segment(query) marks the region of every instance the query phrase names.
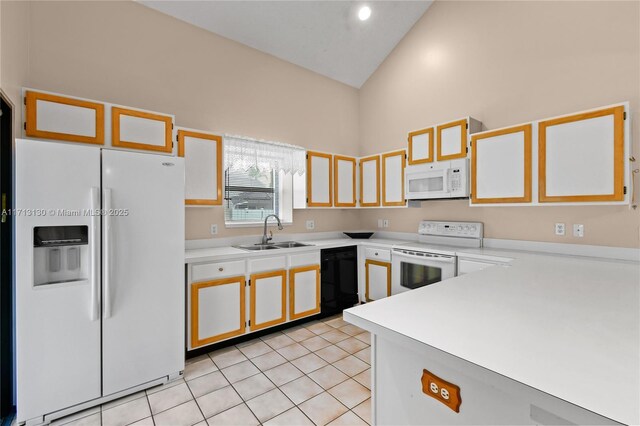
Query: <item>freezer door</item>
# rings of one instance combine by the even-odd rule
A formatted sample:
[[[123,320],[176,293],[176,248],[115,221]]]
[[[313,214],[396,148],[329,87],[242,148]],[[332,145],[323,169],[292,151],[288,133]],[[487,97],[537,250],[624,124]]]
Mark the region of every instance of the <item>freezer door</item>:
[[[184,369],[184,189],[184,159],[157,155],[103,149],[102,160],[103,206],[106,211],[103,221],[103,394],[107,395],[180,371]]]
[[[16,184],[15,204],[16,210],[16,291],[15,295],[16,313],[17,419],[20,422],[99,397],[101,393],[100,361],[99,275],[100,218],[86,213],[85,209],[99,208],[100,162],[100,150],[95,148],[32,140],[16,140],[15,162]]]

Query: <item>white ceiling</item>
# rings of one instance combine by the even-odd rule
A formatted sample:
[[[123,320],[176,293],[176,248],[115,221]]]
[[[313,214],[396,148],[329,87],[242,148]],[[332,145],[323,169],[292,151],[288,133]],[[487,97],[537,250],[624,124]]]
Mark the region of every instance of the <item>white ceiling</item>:
[[[254,1],[236,0],[232,1],[148,0],[137,0],[142,4],[207,30],[357,88],[363,84],[428,8],[433,1]],[[371,7],[372,14],[368,21],[361,22],[356,15],[360,7],[365,4]]]

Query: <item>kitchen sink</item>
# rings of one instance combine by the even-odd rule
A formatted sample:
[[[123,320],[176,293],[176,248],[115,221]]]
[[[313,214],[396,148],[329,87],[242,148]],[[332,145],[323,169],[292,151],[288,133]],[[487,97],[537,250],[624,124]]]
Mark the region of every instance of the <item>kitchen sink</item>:
[[[232,247],[244,250],[254,251],[267,250],[278,249],[281,247],[277,247],[273,244],[257,244],[253,245],[244,245],[234,246]]]
[[[293,241],[288,241],[284,242],[265,244],[242,245],[232,246],[235,248],[251,251],[271,250],[276,249],[284,248],[288,248],[305,247],[311,245]]]
[[[305,247],[310,245],[308,244],[304,244],[299,242],[289,241],[288,242],[284,242],[276,243],[272,244],[280,248],[286,248]]]

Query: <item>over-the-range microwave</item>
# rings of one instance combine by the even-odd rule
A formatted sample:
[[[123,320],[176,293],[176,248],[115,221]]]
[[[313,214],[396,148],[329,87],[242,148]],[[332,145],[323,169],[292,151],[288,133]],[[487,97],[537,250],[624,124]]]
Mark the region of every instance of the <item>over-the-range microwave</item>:
[[[405,170],[405,199],[410,200],[442,199],[459,198],[469,198],[469,162],[467,158],[461,158],[452,160],[421,164],[417,165],[407,166]]]

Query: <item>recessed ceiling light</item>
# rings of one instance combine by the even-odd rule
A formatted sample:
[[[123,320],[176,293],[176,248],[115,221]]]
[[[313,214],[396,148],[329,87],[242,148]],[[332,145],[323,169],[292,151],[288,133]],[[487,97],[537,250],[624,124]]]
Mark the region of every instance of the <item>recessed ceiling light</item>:
[[[371,8],[367,6],[364,6],[359,9],[358,16],[361,21],[366,21],[371,15]]]

